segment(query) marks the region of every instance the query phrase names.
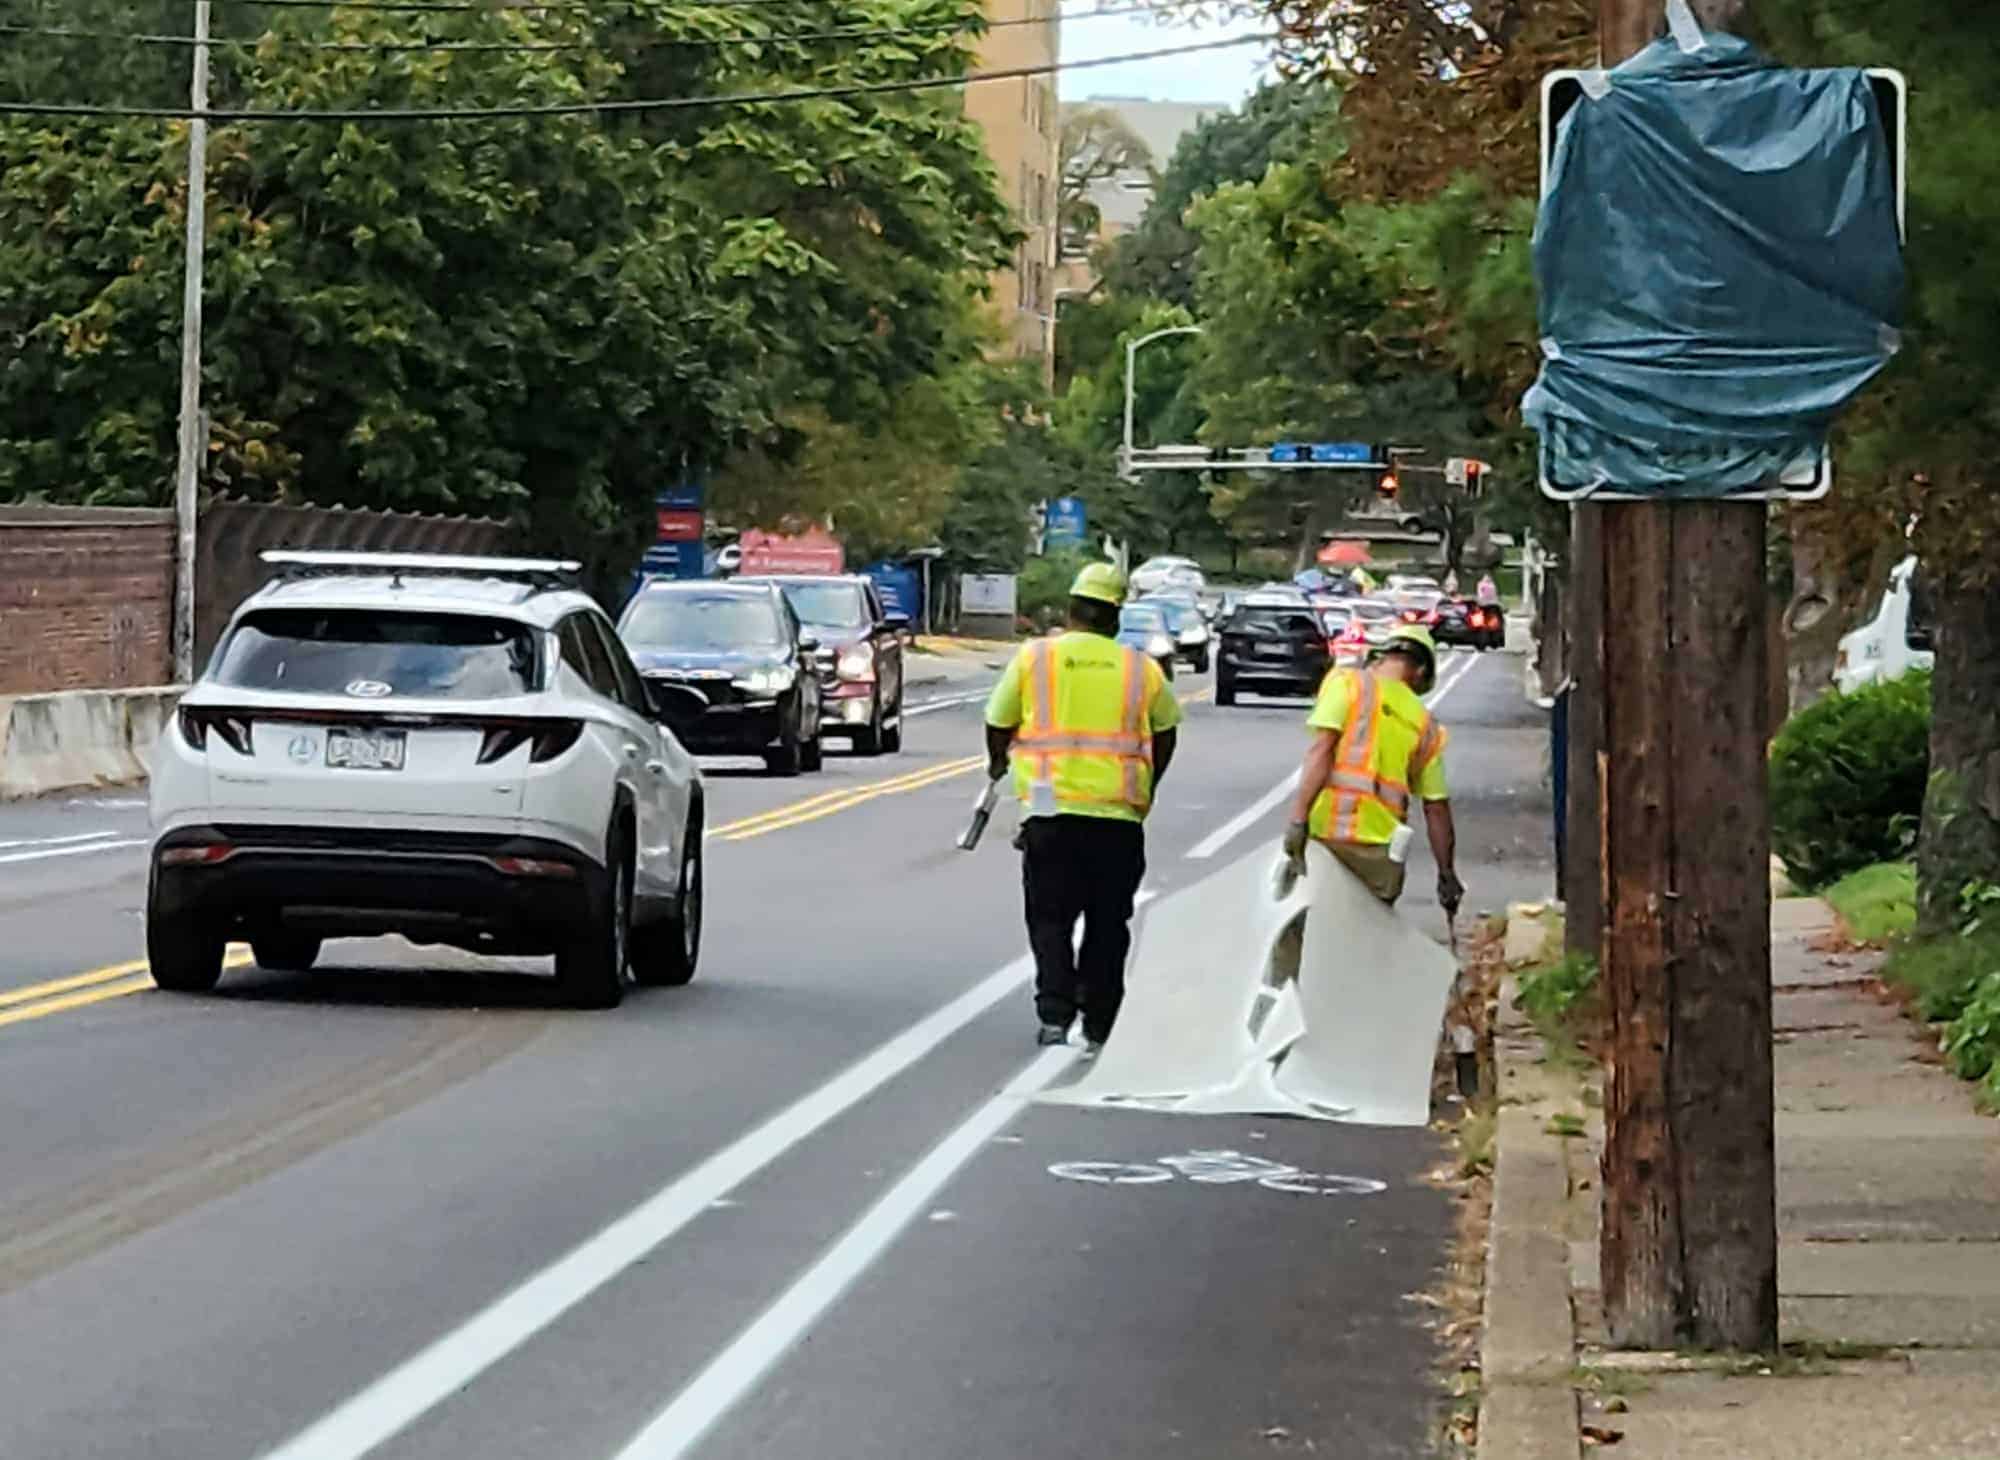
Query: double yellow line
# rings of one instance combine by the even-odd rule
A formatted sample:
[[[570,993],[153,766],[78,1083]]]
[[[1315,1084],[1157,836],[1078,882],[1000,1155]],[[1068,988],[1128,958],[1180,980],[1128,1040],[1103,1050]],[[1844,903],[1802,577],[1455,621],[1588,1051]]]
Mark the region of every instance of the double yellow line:
[[[921,789],[965,774],[986,764],[985,756],[970,756],[879,782],[826,793],[712,829],[711,836],[722,841],[740,841],[822,819],[874,799]]]
[[[26,1022],[155,988],[146,960],[136,960],[21,988],[0,990],[0,1027]],[[225,961],[225,967],[245,967],[253,960],[247,950],[235,950]]]

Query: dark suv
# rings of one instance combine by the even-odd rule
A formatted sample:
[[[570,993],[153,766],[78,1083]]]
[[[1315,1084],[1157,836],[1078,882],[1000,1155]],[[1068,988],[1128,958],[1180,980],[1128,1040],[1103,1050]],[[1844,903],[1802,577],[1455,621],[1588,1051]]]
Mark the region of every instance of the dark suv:
[[[1234,705],[1239,691],[1278,695],[1311,697],[1334,664],[1326,630],[1315,610],[1301,597],[1259,593],[1245,597],[1220,626],[1216,676],[1216,703],[1221,706]]]
[[[895,753],[901,749],[904,700],[904,633],[910,625],[906,615],[886,613],[874,582],[859,575],[784,575],[737,580],[776,586],[817,644],[816,657],[823,697],[820,731],[825,734],[849,739],[860,755]]]
[[[689,751],[701,754],[762,756],[771,772],[785,776],[820,769],[822,758],[820,731],[822,692],[816,661],[817,640],[805,628],[773,585],[658,579],[645,584],[626,607],[617,628],[662,717]]]

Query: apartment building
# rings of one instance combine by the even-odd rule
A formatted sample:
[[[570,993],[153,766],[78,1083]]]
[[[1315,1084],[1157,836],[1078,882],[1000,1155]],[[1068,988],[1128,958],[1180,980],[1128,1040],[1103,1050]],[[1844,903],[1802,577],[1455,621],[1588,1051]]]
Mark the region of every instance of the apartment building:
[[[1183,138],[1207,121],[1234,109],[1227,103],[1187,103],[1118,96],[1097,96],[1062,104],[1063,117],[1080,111],[1101,110],[1114,113],[1149,150],[1152,163],[1094,183],[1088,194],[1098,213],[1097,229],[1087,246],[1059,255],[1057,284],[1067,291],[1086,292],[1097,282],[1090,251],[1138,225],[1152,200],[1157,175],[1165,170]]]
[[[1014,265],[994,279],[992,301],[1009,352],[1021,357],[1046,356],[1058,243],[1056,227],[1060,121],[1055,75],[1046,74],[970,86],[965,91],[965,114],[983,128],[989,154],[1020,229],[1028,235],[1016,250]],[[975,68],[981,71],[1055,65],[1060,55],[1060,21],[1057,0],[987,0],[988,21],[1026,21],[1038,23],[996,25],[981,41]]]

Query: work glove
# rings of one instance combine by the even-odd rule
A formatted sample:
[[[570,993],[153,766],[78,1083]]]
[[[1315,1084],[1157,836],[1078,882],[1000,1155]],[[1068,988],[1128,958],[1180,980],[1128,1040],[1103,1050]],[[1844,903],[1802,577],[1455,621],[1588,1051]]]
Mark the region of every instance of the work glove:
[[[1441,870],[1438,877],[1437,890],[1438,901],[1449,918],[1455,918],[1463,899],[1465,888],[1452,870]]]
[[[1307,823],[1295,821],[1288,825],[1284,835],[1282,845],[1287,873],[1290,878],[1296,879],[1304,876],[1306,872],[1305,851],[1308,839]]]

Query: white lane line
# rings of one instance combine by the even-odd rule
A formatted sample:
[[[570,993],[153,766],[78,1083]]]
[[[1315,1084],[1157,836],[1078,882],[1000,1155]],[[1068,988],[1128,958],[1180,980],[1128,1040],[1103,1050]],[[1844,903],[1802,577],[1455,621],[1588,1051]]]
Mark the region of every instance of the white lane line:
[[[1251,826],[1266,817],[1297,785],[1299,772],[1295,770],[1243,812],[1199,842],[1186,853],[1187,859],[1204,860],[1212,857]],[[1424,702],[1434,709],[1471,671],[1479,661],[1479,655],[1460,654],[1456,665]]]
[[[1006,966],[648,1198],[645,1202],[417,1353],[267,1455],[264,1460],[357,1460],[453,1395],[804,1140],[871,1095],[1027,982],[1033,964],[1026,957]]]
[[[904,718],[912,718],[975,703],[983,703],[987,696],[984,692],[928,701],[915,705],[906,706],[903,711]]]
[[[677,1460],[688,1453],[845,1294],[981,1148],[1004,1129],[1028,1098],[1049,1084],[1074,1059],[1074,1049],[1050,1048],[1022,1068],[1008,1087],[959,1125],[910,1170],[758,1318],[751,1323],[618,1454],[615,1460]]]
[[[1296,769],[1248,808],[1199,842],[1186,853],[1187,859],[1202,860],[1210,858],[1254,823],[1263,819],[1287,796],[1291,794],[1297,784],[1299,773]]]
[[[86,844],[56,847],[36,851],[9,853],[0,856],[0,865],[12,864],[143,846],[147,845],[147,838],[90,842]]]
[[[0,851],[28,847],[48,847],[104,840],[117,836],[113,830],[79,834],[0,840]]]

